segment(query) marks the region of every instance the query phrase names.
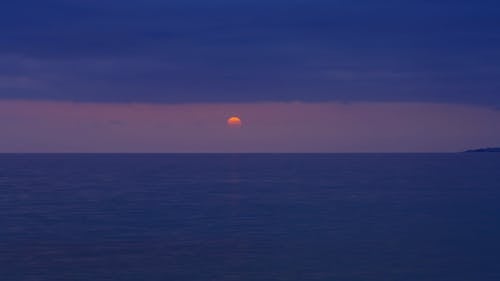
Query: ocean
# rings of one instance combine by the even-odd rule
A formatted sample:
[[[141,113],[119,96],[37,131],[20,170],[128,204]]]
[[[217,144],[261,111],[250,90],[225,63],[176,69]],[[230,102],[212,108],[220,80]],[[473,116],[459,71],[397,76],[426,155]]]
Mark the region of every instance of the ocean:
[[[267,280],[328,281],[500,281],[500,154],[490,153],[451,154],[19,154],[0,154],[0,281],[160,280],[185,281]]]

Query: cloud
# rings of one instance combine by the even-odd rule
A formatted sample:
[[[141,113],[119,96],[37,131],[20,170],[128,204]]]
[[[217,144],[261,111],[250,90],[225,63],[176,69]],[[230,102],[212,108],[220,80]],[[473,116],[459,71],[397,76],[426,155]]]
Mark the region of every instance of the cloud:
[[[25,89],[29,90],[30,89],[36,89],[41,88],[43,83],[34,79],[28,78],[30,77],[18,76],[0,76],[0,89],[7,90],[7,91],[13,89],[21,89],[21,90]]]
[[[500,3],[486,0],[479,3],[471,1],[416,1],[367,1],[281,0],[265,1],[135,0],[117,1],[49,0],[45,1],[25,0],[6,3],[0,12],[0,76],[15,75],[0,81],[0,99],[30,99],[105,102],[151,102],[174,103],[207,102],[304,101],[408,101],[453,102],[484,104],[500,104],[499,62],[500,26],[497,19],[500,14]],[[26,79],[28,86],[22,85],[22,79]]]

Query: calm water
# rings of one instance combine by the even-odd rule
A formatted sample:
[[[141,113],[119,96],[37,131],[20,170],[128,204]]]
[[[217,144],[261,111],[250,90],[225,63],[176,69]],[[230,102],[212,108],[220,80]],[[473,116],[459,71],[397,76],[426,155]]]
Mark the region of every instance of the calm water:
[[[303,155],[0,155],[0,281],[19,280],[170,280],[174,281],[237,280],[414,281],[430,280],[443,281],[500,280],[500,154],[483,154]]]

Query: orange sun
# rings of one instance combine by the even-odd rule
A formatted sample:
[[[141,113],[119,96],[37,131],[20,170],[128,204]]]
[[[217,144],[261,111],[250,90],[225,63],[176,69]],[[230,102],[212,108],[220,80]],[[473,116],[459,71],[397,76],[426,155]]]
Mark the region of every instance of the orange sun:
[[[240,118],[236,116],[231,116],[227,121],[228,126],[232,128],[238,128],[242,127],[242,122]]]

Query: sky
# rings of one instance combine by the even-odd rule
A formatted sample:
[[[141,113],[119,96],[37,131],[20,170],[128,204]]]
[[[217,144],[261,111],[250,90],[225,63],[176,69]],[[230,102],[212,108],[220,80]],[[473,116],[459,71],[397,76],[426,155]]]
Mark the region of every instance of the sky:
[[[3,3],[0,14],[0,152],[441,152],[458,151],[469,148],[500,145],[500,5],[499,1],[445,0],[370,1],[366,0],[215,0],[211,1],[191,0],[45,0],[20,0]],[[237,130],[227,128],[224,121],[232,115],[241,116],[245,126]]]

